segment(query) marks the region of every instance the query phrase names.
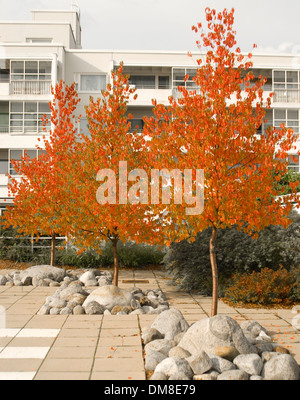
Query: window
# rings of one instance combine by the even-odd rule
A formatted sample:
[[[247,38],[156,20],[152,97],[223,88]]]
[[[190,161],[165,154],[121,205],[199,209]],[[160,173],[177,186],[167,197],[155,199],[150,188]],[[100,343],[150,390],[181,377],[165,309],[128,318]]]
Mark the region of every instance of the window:
[[[10,79],[10,68],[9,70],[10,61],[6,59],[0,59],[0,83],[8,83]]]
[[[10,133],[40,133],[44,131],[43,126],[43,122],[42,118],[46,115],[48,122],[47,127],[51,126],[50,125],[50,121],[51,115],[50,111],[49,104],[45,102],[11,102],[10,109]]]
[[[291,171],[299,173],[299,155],[289,155],[288,158],[288,169]]]
[[[195,68],[173,68],[173,74],[172,85],[175,97],[177,97],[181,95],[178,90],[178,87],[184,87],[188,90],[192,90],[194,91],[199,88],[196,84],[193,79],[197,74],[197,69]],[[187,80],[185,79],[188,74],[188,78]]]
[[[81,75],[80,78],[80,89],[81,91],[92,92],[101,92],[101,90],[105,90],[106,86],[106,75]]]
[[[170,80],[169,76],[159,76],[158,81],[158,88],[161,89],[169,89],[170,85]]]
[[[156,87],[155,79],[155,75],[131,75],[129,79],[129,83],[130,85],[134,85],[137,89],[155,89]]]
[[[7,174],[8,172],[8,150],[6,149],[0,149],[0,174]]]
[[[131,127],[130,131],[132,132],[137,131],[142,131],[144,126],[144,122],[143,119],[132,119],[128,121],[131,123]]]
[[[299,133],[300,132],[299,127],[299,110],[291,109],[275,109],[274,112],[274,126],[279,129],[281,124],[285,124],[286,127],[289,128],[293,129],[295,133]]]
[[[273,77],[275,95],[274,100],[276,102],[299,102],[300,100],[299,92],[300,88],[300,76],[299,71],[276,71],[275,69],[274,74],[274,79]]]
[[[25,157],[25,151],[28,157],[32,160],[36,158],[41,154],[45,152],[44,150],[30,149],[26,150],[24,149],[17,149],[19,150],[12,149],[14,150],[9,150],[9,174],[13,176],[13,175],[17,175],[16,171],[15,171],[11,162],[11,160],[20,161],[22,160],[22,157]]]
[[[9,131],[9,102],[0,102],[0,133],[8,133]]]
[[[11,61],[11,80],[14,81],[19,80],[32,81],[43,80],[47,80],[51,81],[52,61]]]

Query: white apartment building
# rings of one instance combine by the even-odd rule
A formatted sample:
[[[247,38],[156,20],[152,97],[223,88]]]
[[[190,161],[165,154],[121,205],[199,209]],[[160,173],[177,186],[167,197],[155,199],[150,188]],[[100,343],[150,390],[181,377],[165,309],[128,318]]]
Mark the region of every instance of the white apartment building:
[[[26,149],[29,156],[38,157],[36,147],[39,138],[44,134],[41,118],[44,114],[49,114],[49,103],[51,99],[51,86],[63,79],[68,85],[75,81],[81,100],[77,112],[83,116],[80,123],[80,128],[83,132],[87,131],[84,107],[88,104],[90,95],[96,97],[109,81],[111,70],[124,61],[124,72],[130,74],[130,83],[137,88],[138,99],[129,104],[129,112],[134,115],[133,125],[143,127],[143,116],[152,114],[152,98],[167,105],[169,95],[177,96],[177,87],[184,85],[188,87],[193,85],[192,78],[196,71],[197,65],[195,59],[187,56],[187,52],[151,51],[83,50],[81,44],[80,12],[76,11],[31,11],[32,20],[27,22],[0,22],[0,213],[12,199],[8,199],[8,180],[7,173],[14,175],[10,159],[20,159]],[[267,76],[266,93],[275,92],[271,110],[267,114],[268,124],[279,127],[282,122],[299,134],[300,104],[300,59],[288,54],[278,55],[263,54],[253,56],[254,74]],[[297,164],[291,157],[290,168],[299,172],[299,156]],[[185,83],[184,79],[187,73],[191,78]],[[263,125],[260,129],[262,133],[267,127]]]

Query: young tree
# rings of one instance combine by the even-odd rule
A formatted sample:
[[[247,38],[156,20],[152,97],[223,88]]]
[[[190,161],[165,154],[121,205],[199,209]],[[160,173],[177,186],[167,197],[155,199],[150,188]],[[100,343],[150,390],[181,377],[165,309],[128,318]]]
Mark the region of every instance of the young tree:
[[[112,243],[114,258],[114,285],[118,287],[119,261],[117,247],[119,241],[133,240],[138,243],[149,238],[154,232],[155,222],[151,217],[147,194],[147,178],[142,170],[144,165],[141,156],[145,141],[142,135],[132,128],[130,119],[134,118],[127,112],[127,104],[132,97],[136,99],[135,90],[129,87],[128,77],[123,75],[123,64],[117,70],[112,72],[112,83],[107,85],[107,89],[103,91],[98,99],[90,98],[90,103],[86,108],[86,112],[90,135],[86,136],[82,135],[82,140],[78,143],[72,165],[73,176],[70,180],[74,186],[72,193],[73,197],[69,204],[68,212],[71,217],[72,235],[75,243],[82,247],[92,247],[101,251],[101,241],[108,241]]]
[[[14,205],[7,210],[4,216],[4,223],[6,227],[12,226],[18,230],[19,234],[34,236],[38,239],[42,235],[51,236],[51,265],[55,264],[55,241],[58,234],[66,235],[68,231],[68,216],[66,204],[68,197],[68,193],[66,189],[66,175],[68,171],[68,158],[74,150],[76,139],[76,132],[74,112],[79,101],[75,88],[75,84],[68,86],[62,81],[52,89],[53,100],[50,104],[51,118],[51,130],[46,136],[48,122],[45,116],[43,121],[45,133],[42,147],[38,146],[39,157],[31,160],[26,153],[20,162],[12,161],[17,177],[10,176],[9,189],[10,196],[14,198]]]
[[[257,131],[265,117],[265,110],[271,106],[271,98],[265,98],[263,88],[266,80],[263,76],[255,77],[252,71],[251,54],[244,56],[236,45],[236,33],[233,29],[234,19],[234,10],[219,12],[206,8],[206,17],[208,32],[203,31],[201,22],[192,28],[196,33],[200,31],[201,35],[197,43],[200,50],[204,47],[206,51],[197,61],[198,68],[195,77],[186,76],[187,87],[178,87],[179,99],[171,98],[169,106],[158,105],[155,101],[155,117],[146,120],[146,134],[151,137],[148,161],[155,167],[189,169],[204,169],[205,201],[204,212],[200,215],[187,215],[185,207],[177,204],[171,204],[168,208],[170,223],[163,228],[170,241],[179,241],[187,237],[193,238],[199,232],[211,226],[212,232],[210,240],[210,256],[213,284],[212,316],[217,314],[218,294],[218,272],[216,260],[215,246],[218,230],[237,225],[239,229],[254,236],[266,226],[280,224],[287,228],[289,221],[288,216],[292,208],[292,201],[300,202],[296,192],[297,182],[290,184],[292,192],[289,198],[276,198],[282,193],[274,186],[274,172],[278,180],[287,172],[287,157],[297,138],[293,131],[282,125],[280,129],[270,128],[259,137]]]

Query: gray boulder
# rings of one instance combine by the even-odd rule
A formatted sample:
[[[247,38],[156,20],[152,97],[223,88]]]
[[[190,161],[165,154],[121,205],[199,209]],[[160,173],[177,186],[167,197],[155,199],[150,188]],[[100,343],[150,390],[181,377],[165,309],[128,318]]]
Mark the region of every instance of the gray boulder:
[[[133,298],[132,294],[126,290],[117,287],[113,285],[107,285],[105,286],[99,287],[96,289],[88,296],[83,304],[83,307],[86,308],[89,303],[94,301],[101,305],[106,309],[110,311],[116,306],[124,306],[131,307],[131,301]]]
[[[66,275],[66,271],[63,269],[47,265],[43,265],[41,266],[34,266],[29,268],[25,270],[20,273],[20,280],[25,279],[23,278],[29,277],[39,279],[50,279],[59,282],[63,281]]]
[[[188,330],[189,326],[182,314],[178,309],[172,308],[171,309],[163,311],[155,320],[151,326],[151,328],[155,328],[160,332],[165,335],[165,339],[171,340],[180,333]]]
[[[79,278],[79,282],[80,280],[85,286],[86,284],[86,282],[92,280],[92,281],[96,280],[96,277],[93,271],[90,271],[83,273],[81,277]]]
[[[2,286],[6,285],[7,281],[8,282],[7,278],[3,275],[0,275],[0,286]]]
[[[213,367],[213,363],[209,356],[203,350],[195,355],[190,356],[186,359],[188,362],[195,376],[196,375],[201,375],[208,371]]]
[[[236,369],[235,365],[231,362],[230,361],[218,356],[216,356],[213,354],[209,354],[209,356],[213,364],[213,369],[219,373],[222,373],[229,370],[233,370]]]
[[[152,341],[162,339],[164,338],[164,335],[160,333],[157,329],[153,328],[151,328],[146,330],[142,333],[142,337],[144,344],[145,345]]]
[[[226,371],[219,375],[218,376],[217,380],[249,380],[249,375],[245,372],[241,370],[228,370],[230,371]]]
[[[157,366],[155,369],[154,373],[163,373],[168,377],[181,376],[181,380],[186,378],[191,380],[193,376],[193,372],[189,365],[189,364],[185,359],[178,357],[170,357],[165,359],[159,364]]]
[[[79,284],[73,284],[68,286],[60,292],[60,298],[61,300],[70,301],[74,295],[75,294],[81,294],[83,291],[82,286]]]
[[[263,367],[263,363],[261,358],[256,354],[242,354],[238,356],[233,360],[234,365],[236,365],[238,369],[245,371],[247,374],[252,375],[260,375]]]
[[[162,362],[163,360],[167,358],[168,357],[164,354],[160,352],[156,351],[148,351],[145,356],[145,369],[149,371],[154,371],[158,364]]]
[[[85,311],[86,314],[91,315],[101,315],[103,314],[105,310],[104,307],[97,302],[95,301],[91,301],[85,306],[83,305],[82,307]]]
[[[258,336],[259,336],[261,332],[265,332],[263,333],[267,334],[267,330],[261,325],[256,321],[250,320],[245,320],[247,321],[242,321],[240,324],[241,329],[243,330],[245,335],[249,335],[250,337],[254,339]]]
[[[271,357],[270,360],[265,363],[263,368],[262,375],[265,380],[299,380],[299,367],[297,363],[294,358],[290,355],[286,354],[279,354],[279,355]]]
[[[169,352],[173,346],[174,343],[173,342],[166,339],[159,339],[148,343],[145,347],[145,351],[147,355],[148,352],[156,351],[161,353],[165,355],[166,356],[168,356]]]
[[[193,354],[199,353],[200,351],[204,351],[215,354],[217,348],[230,346],[235,348],[240,354],[244,354],[257,353],[255,346],[251,345],[244,335],[242,330],[237,322],[233,319],[227,316],[218,315],[214,317],[201,320],[192,325],[185,334],[179,344],[183,348]]]
[[[187,358],[186,359],[192,355],[187,351],[183,349],[179,346],[175,346],[177,347],[173,347],[169,352],[169,357],[173,357],[176,356],[183,358]]]

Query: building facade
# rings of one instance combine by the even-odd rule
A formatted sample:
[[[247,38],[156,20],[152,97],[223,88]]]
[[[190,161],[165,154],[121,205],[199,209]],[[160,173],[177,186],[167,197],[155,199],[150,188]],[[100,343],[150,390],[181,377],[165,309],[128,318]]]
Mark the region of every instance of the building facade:
[[[84,107],[88,104],[90,96],[97,97],[110,79],[110,72],[124,62],[124,72],[130,75],[130,83],[137,88],[138,100],[130,102],[128,110],[134,117],[133,125],[143,128],[143,116],[152,116],[152,99],[156,99],[159,103],[168,104],[168,96],[178,96],[178,86],[193,87],[192,77],[196,74],[197,65],[195,59],[188,57],[187,52],[92,50],[83,50],[81,44],[80,12],[76,11],[38,11],[31,11],[31,22],[0,22],[0,212],[4,211],[6,204],[13,202],[8,197],[8,174],[16,175],[9,160],[21,158],[25,150],[30,157],[34,158],[39,156],[37,149],[38,139],[44,135],[42,116],[46,114],[50,117],[49,103],[51,99],[51,87],[62,79],[68,84],[75,82],[81,101],[77,110],[78,115],[82,115],[79,128],[83,133],[87,132],[87,122]],[[263,133],[269,124],[278,128],[283,123],[299,134],[300,106],[300,58],[287,54],[277,55],[263,54],[253,56],[253,71],[256,76],[262,75],[268,78],[265,87],[266,97],[271,92],[275,92],[272,104],[272,109],[267,111],[268,124],[263,124],[258,133]],[[299,156],[290,158],[290,169],[299,172]],[[191,78],[187,81],[183,80],[187,73]]]

